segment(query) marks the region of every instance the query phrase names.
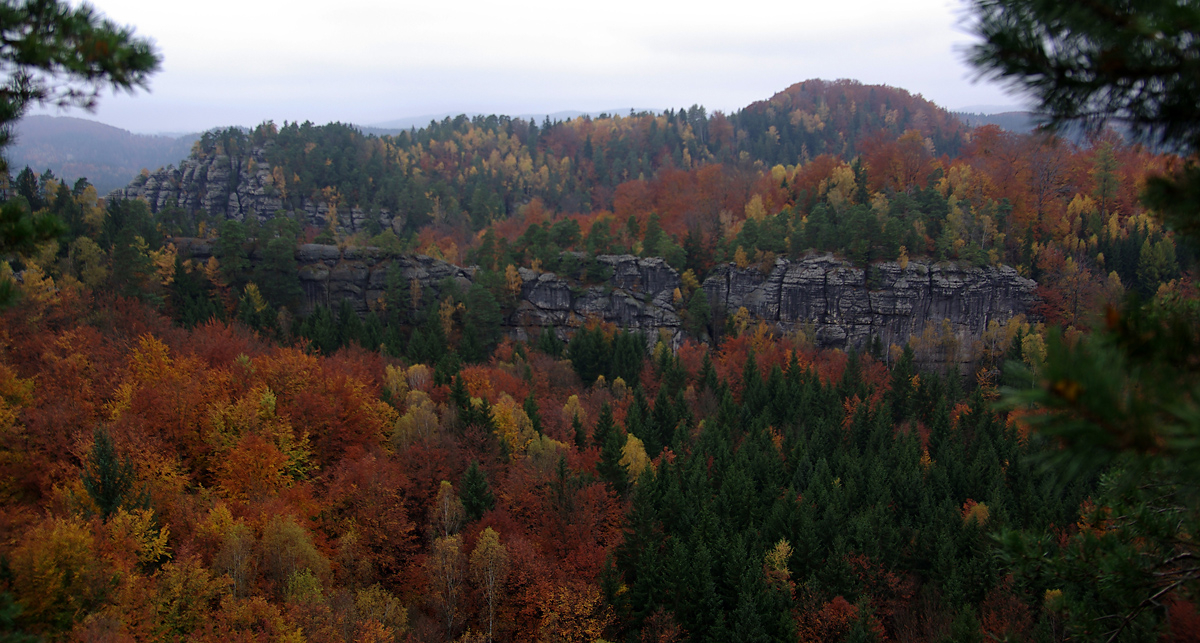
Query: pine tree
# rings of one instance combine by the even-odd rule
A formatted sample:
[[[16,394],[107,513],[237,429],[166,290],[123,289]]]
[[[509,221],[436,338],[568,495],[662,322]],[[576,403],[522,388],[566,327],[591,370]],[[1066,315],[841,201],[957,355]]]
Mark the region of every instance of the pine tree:
[[[82,474],[82,481],[84,488],[99,510],[102,517],[106,520],[121,507],[131,500],[135,479],[135,475],[131,459],[127,456],[119,456],[107,430],[99,427],[94,433],[94,442]]]
[[[543,433],[543,426],[539,408],[535,398],[532,389],[523,402],[523,410],[530,420],[532,427],[539,435]]]
[[[586,449],[587,438],[585,429],[583,424],[579,417],[578,413],[575,413],[572,421],[572,427],[575,446],[580,450]]]
[[[469,520],[479,520],[483,514],[494,506],[495,498],[485,474],[480,467],[478,461],[473,460],[461,480],[459,485],[462,490],[461,499],[465,511]]]
[[[598,419],[593,431],[593,439],[594,443],[597,447],[604,448],[610,434],[616,432],[615,423],[613,416],[611,407],[608,402],[604,402],[601,406]]]
[[[619,495],[623,495],[628,487],[628,469],[621,462],[625,436],[618,431],[613,430],[608,435],[601,449],[601,457],[597,467],[597,472],[604,481],[608,482]]]

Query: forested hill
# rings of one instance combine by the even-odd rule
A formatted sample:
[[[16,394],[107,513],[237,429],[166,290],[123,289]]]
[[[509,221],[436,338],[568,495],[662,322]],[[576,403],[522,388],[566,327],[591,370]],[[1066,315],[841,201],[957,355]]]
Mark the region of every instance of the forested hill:
[[[846,81],[806,81],[732,114],[708,113],[699,106],[650,114],[535,122],[498,116],[450,119],[392,136],[366,136],[348,124],[265,123],[250,131],[231,129],[206,133],[183,164],[147,174],[113,196],[146,200],[166,234],[193,237],[214,234],[251,246],[270,238],[280,211],[295,227],[289,242],[346,243],[419,253],[500,273],[508,267],[567,272],[562,252],[660,257],[700,283],[721,262],[770,272],[778,258],[800,259],[810,251],[831,252],[858,265],[921,258],[995,267],[1006,263],[1041,284],[1040,311],[1047,321],[1085,328],[1091,315],[1133,288],[1147,297],[1191,268],[1196,253],[1150,219],[1137,197],[1146,174],[1167,167],[1171,158],[1124,142],[1112,132],[1081,144],[1041,134],[1015,134],[993,125],[970,129],[938,106],[898,89]],[[38,177],[21,175],[16,180],[22,195],[38,192]]]
[[[126,184],[144,168],[155,168],[174,162],[188,154],[199,134],[177,137],[136,134],[123,129],[80,118],[33,115],[20,120],[15,129],[15,143],[5,152],[14,173],[27,165],[39,174],[49,169],[58,175],[72,179],[86,178],[103,194]]]
[[[180,172],[156,174],[153,194],[144,194],[145,177],[134,181],[125,194],[148,197],[153,206],[173,204],[236,218],[246,215],[246,200],[254,201],[260,216],[271,216],[277,208],[294,211],[316,203],[404,214],[405,230],[414,231],[429,223],[465,217],[473,229],[510,217],[536,197],[551,212],[583,213],[614,208],[619,198],[617,188],[627,181],[654,178],[666,170],[688,170],[721,164],[729,171],[704,208],[741,210],[749,176],[764,166],[805,162],[824,153],[850,159],[872,141],[894,140],[907,131],[917,132],[933,153],[955,155],[965,140],[966,127],[941,108],[904,90],[855,82],[810,80],[732,114],[711,113],[699,106],[653,114],[617,115],[538,123],[501,116],[458,117],[393,136],[365,136],[351,126],[285,123],[280,127],[267,123],[246,134],[237,130],[205,133],[194,156],[182,162]],[[225,163],[237,171],[223,178],[233,199],[204,202],[200,194],[215,191],[206,184],[185,176],[182,168],[210,159],[221,174]],[[176,192],[161,199],[160,189]],[[269,199],[259,206],[254,195]],[[198,196],[190,200],[178,190]]]
[[[882,85],[866,85],[850,80],[827,81],[814,79],[794,84],[765,101],[755,102],[731,116],[731,123],[739,130],[738,152],[748,151],[754,159],[770,164],[794,164],[826,153],[848,159],[864,151],[864,145],[873,139],[894,138],[913,129],[929,140],[935,154],[957,156],[967,138],[970,126],[962,122],[953,114],[918,95],[913,95],[904,90]]]

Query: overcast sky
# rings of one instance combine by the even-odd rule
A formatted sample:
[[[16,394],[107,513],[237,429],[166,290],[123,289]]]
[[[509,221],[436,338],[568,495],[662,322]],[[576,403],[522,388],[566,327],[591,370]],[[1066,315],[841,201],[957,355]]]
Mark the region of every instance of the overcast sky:
[[[367,0],[308,2],[301,0],[208,0],[184,3],[160,0],[97,0],[96,7],[117,23],[135,26],[138,35],[152,39],[163,57],[162,69],[151,81],[150,92],[104,97],[96,113],[45,111],[93,119],[137,132],[186,132],[233,124],[251,126],[265,120],[370,123],[429,114],[471,112],[513,114],[637,107],[663,109],[698,104],[730,112],[808,78],[850,78],[904,88],[952,109],[972,105],[1015,105],[1019,102],[991,83],[975,82],[961,51],[973,38],[965,31],[962,0],[821,0],[695,2],[628,0],[588,3],[541,0],[430,2]]]

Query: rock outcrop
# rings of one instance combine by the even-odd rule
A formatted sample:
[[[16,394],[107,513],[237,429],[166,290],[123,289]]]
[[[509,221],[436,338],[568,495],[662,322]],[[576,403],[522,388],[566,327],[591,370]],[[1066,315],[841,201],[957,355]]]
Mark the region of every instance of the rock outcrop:
[[[330,210],[329,203],[305,199],[299,212],[285,208],[265,153],[275,143],[268,141],[264,147],[253,147],[248,154],[231,156],[214,152],[203,156],[195,153],[183,160],[178,168],[173,165],[136,177],[128,186],[110,192],[109,198],[144,199],[155,213],[169,207],[178,207],[189,212],[205,211],[209,216],[242,221],[252,218],[264,223],[283,211],[287,217],[297,218],[319,229],[325,229],[333,219],[333,227],[339,235],[347,235],[370,229],[372,220],[378,223],[379,230],[391,227],[399,234],[405,223],[404,216],[395,216],[385,209],[368,213],[357,207]]]
[[[750,319],[765,321],[782,332],[803,331],[817,346],[863,349],[878,338],[883,346],[906,343],[933,323],[942,334],[948,330],[961,346],[970,346],[994,320],[1003,324],[1016,315],[1028,313],[1034,301],[1034,283],[1007,266],[981,268],[917,260],[876,264],[864,269],[824,253],[795,261],[778,259],[770,271],[719,265],[702,284],[717,323],[745,308]],[[551,327],[563,339],[591,318],[645,333],[651,341],[663,336],[677,345],[684,337],[680,310],[676,308],[674,293],[681,285],[680,275],[662,259],[603,254],[596,258],[611,274],[602,284],[584,285],[548,272],[519,269],[522,284],[519,302],[503,322],[507,335],[523,341]],[[347,298],[361,314],[377,306],[386,291],[390,271],[398,271],[397,277],[438,294],[450,279],[464,292],[473,282],[475,271],[423,255],[389,256],[377,248],[307,244],[295,251],[305,298],[302,316],[318,305],[333,306]],[[182,255],[204,260],[212,253],[208,244],[194,240],[177,240]]]
[[[905,344],[911,337],[921,335],[930,322],[942,326],[944,322],[960,345],[968,346],[982,335],[991,321],[1004,323],[1016,315],[1028,313],[1034,302],[1036,282],[1022,277],[1010,266],[978,267],[914,260],[903,265],[893,262],[878,263],[864,269],[827,255],[810,256],[795,262],[779,259],[768,273],[756,268],[740,269],[732,265],[719,266],[702,284],[713,310],[732,314],[744,307],[751,318],[766,321],[785,331],[805,329],[819,347],[862,348],[877,337],[884,346]]]
[[[673,293],[681,284],[679,274],[661,258],[639,258],[628,255],[601,255],[595,258],[613,272],[605,284],[580,287],[553,273],[537,272],[523,268],[519,271],[522,281],[522,296],[515,311],[506,321],[509,336],[524,340],[550,326],[564,338],[568,330],[579,327],[590,318],[596,318],[630,330],[641,331],[652,341],[665,331],[670,341],[677,343],[682,339],[681,319],[673,301]]]

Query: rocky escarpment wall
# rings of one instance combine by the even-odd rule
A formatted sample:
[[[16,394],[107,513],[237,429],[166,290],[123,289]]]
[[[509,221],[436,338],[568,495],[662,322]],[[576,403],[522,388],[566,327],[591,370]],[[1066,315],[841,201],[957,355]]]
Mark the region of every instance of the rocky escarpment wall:
[[[672,303],[673,292],[681,285],[679,274],[660,258],[639,258],[628,255],[602,255],[596,258],[612,272],[610,278],[602,285],[582,286],[551,273],[521,268],[522,292],[514,311],[503,321],[507,335],[520,340],[536,337],[546,327],[552,328],[565,340],[591,317],[632,330],[640,330],[653,340],[664,330],[674,343],[682,341],[681,320]],[[439,297],[447,279],[453,280],[462,293],[473,284],[475,268],[458,266],[424,255],[389,256],[378,248],[306,244],[296,249],[299,276],[305,299],[298,313],[303,316],[312,312],[316,306],[339,306],[342,300],[349,300],[356,311],[364,314],[378,306],[386,291],[390,271],[397,271],[404,282],[415,283]],[[206,261],[212,254],[211,245],[206,240],[176,239],[182,257]]]
[[[357,207],[331,212],[327,203],[304,199],[302,213],[285,209],[265,154],[273,142],[267,141],[266,146],[253,147],[248,153],[231,155],[215,153],[200,157],[195,154],[182,161],[178,168],[172,165],[136,178],[127,186],[110,192],[109,198],[146,200],[153,213],[173,205],[191,213],[202,210],[214,217],[242,221],[249,219],[267,222],[281,210],[294,219],[299,214],[302,220],[319,229],[324,229],[334,218],[334,229],[340,235],[348,235],[367,230],[369,221],[375,219],[382,230],[391,227],[400,235],[406,220],[384,209],[374,212],[366,212]]]
[[[779,259],[769,272],[726,265],[718,267],[702,284],[713,308],[730,314],[744,307],[752,318],[769,322],[782,330],[808,330],[817,346],[860,349],[877,337],[885,348],[892,343],[903,346],[911,337],[922,335],[929,323],[947,327],[960,346],[970,346],[993,321],[1003,323],[1030,310],[1034,302],[1036,283],[1022,277],[1011,266],[978,267],[914,260],[906,263],[884,262],[862,269],[828,255],[817,255],[795,262]]]
[[[993,321],[1002,323],[1031,309],[1036,284],[1006,266],[982,268],[914,260],[903,266],[893,262],[875,264],[864,270],[827,254],[810,256],[798,261],[778,260],[770,270],[719,265],[702,284],[717,321],[745,308],[751,319],[764,321],[783,332],[802,330],[820,347],[865,348],[877,337],[884,345],[902,345],[923,333],[929,323],[949,330],[960,345],[969,347]],[[676,344],[683,340],[682,320],[672,297],[681,284],[679,274],[662,259],[603,254],[595,259],[611,270],[611,276],[602,284],[582,285],[552,273],[518,269],[522,281],[520,301],[503,322],[507,336],[524,340],[552,327],[564,339],[591,318],[644,332],[651,341],[663,335]],[[300,315],[310,313],[316,305],[336,306],[345,298],[362,314],[376,307],[386,291],[389,270],[437,294],[449,278],[464,292],[473,282],[475,271],[422,255],[386,256],[380,249],[307,244],[296,249],[305,300]],[[205,260],[212,252],[205,242],[178,240],[183,255]]]

